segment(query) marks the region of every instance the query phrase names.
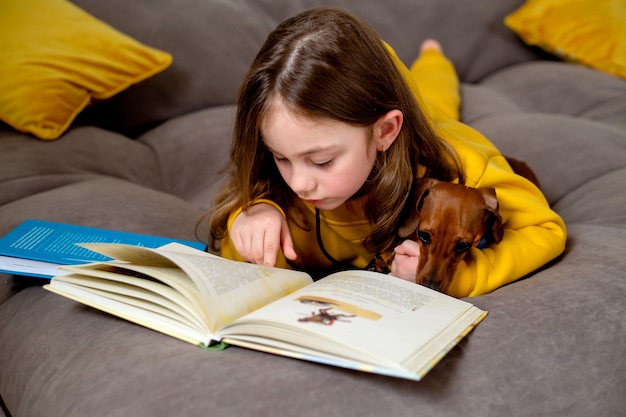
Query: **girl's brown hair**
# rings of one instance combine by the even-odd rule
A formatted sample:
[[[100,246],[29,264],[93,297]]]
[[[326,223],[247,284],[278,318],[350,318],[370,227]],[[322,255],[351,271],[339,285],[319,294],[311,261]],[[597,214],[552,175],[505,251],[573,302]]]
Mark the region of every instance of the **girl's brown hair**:
[[[378,153],[376,162],[369,179],[358,195],[368,194],[365,211],[374,228],[363,244],[375,254],[391,249],[401,222],[410,208],[407,202],[420,165],[426,169],[426,176],[448,181],[458,179],[462,182],[462,173],[454,153],[437,137],[382,41],[372,28],[355,16],[341,9],[324,7],[306,11],[283,22],[270,34],[254,60],[240,89],[227,180],[217,197],[215,206],[209,213],[213,249],[217,251],[219,243],[227,234],[227,220],[230,213],[241,207],[246,208],[256,200],[264,198],[274,201],[296,222],[300,217],[292,205],[296,197],[283,180],[270,153],[262,143],[260,127],[272,98],[279,97],[298,113],[310,118],[333,119],[356,126],[372,126],[381,116],[394,109],[399,109],[404,115],[402,128],[397,138],[387,151]]]

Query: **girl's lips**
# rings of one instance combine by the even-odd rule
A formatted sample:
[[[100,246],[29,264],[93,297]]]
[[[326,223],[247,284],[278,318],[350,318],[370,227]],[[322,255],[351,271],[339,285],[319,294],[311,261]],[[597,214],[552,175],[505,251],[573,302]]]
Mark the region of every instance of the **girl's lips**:
[[[307,203],[311,204],[316,208],[322,210],[333,210],[338,207],[340,203],[333,199],[326,198],[324,199],[314,200],[308,199],[304,199]]]
[[[303,199],[304,201],[317,207],[323,205],[329,201],[326,199]]]

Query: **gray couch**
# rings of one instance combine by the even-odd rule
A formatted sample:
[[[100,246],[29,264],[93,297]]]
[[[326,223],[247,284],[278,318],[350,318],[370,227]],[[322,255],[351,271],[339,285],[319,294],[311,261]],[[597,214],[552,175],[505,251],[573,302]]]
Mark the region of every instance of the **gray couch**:
[[[41,281],[5,275],[0,278],[0,392],[6,416],[300,416],[617,416],[626,413],[625,305],[626,269],[626,82],[620,78],[558,60],[524,44],[502,24],[503,17],[520,6],[522,0],[333,0],[228,0],[75,0],[78,5],[123,32],[147,44],[172,53],[175,62],[167,70],[84,112],[65,135],[48,143],[0,126],[0,234],[6,233],[28,217],[187,239],[207,238],[206,227],[195,226],[217,189],[219,170],[227,160],[236,91],[246,69],[269,31],[281,20],[305,8],[326,2],[346,7],[369,21],[406,63],[413,60],[424,37],[437,37],[456,65],[463,83],[463,119],[497,144],[503,153],[525,160],[536,170],[547,198],[568,224],[569,235],[566,252],[551,264],[520,281],[471,301],[491,314],[420,383],[344,370],[237,348],[211,353],[77,304],[41,289]]]

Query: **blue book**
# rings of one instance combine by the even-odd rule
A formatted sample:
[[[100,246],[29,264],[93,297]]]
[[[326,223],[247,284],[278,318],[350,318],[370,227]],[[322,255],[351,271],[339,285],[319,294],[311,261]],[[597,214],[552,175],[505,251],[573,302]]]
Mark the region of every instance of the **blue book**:
[[[96,228],[30,219],[24,222],[0,239],[0,272],[17,275],[23,275],[49,279],[64,273],[56,268],[60,265],[72,265],[111,260],[110,258],[77,245],[79,243],[119,243],[152,248],[156,248],[174,242],[180,243],[201,250],[206,250],[207,245],[201,242],[176,239]]]

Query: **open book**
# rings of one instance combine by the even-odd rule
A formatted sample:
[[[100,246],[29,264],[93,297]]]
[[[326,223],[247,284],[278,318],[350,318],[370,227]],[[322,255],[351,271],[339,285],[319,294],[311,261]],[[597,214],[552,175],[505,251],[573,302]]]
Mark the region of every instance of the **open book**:
[[[81,244],[81,246],[110,257],[113,261],[59,267],[71,273],[54,277],[44,288],[79,302],[149,328],[197,345],[206,347],[217,344],[234,345],[296,358],[398,377],[419,380],[456,344],[488,314],[467,302],[390,276],[368,271],[346,271],[335,273],[315,282],[306,273],[232,261],[177,243],[172,243],[156,249],[118,244]]]

